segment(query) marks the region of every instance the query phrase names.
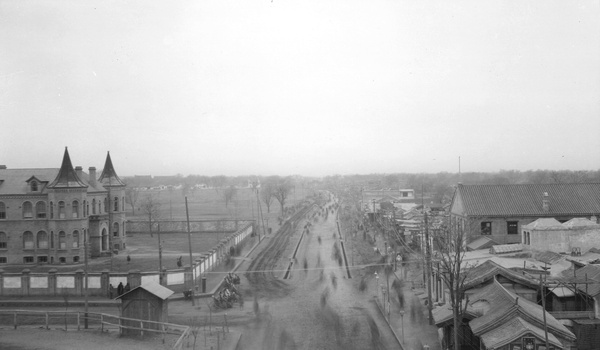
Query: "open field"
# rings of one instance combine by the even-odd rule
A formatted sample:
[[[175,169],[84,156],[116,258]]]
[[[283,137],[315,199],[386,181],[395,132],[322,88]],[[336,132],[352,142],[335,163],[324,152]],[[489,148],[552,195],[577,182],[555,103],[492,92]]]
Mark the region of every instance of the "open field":
[[[232,201],[225,207],[224,189],[208,189],[196,190],[187,195],[190,219],[207,220],[213,219],[254,220],[258,219],[258,207],[256,195],[250,188],[240,188]],[[134,216],[130,205],[126,204],[128,220],[143,220],[148,219],[140,209],[145,197],[152,196],[160,203],[160,218],[164,220],[186,220],[185,199],[180,190],[165,190],[161,191],[140,191]],[[298,187],[289,194],[285,207],[292,206],[300,202],[312,193],[312,190]],[[282,213],[279,203],[273,198],[269,213],[266,205],[261,199],[260,203],[265,220],[268,216],[271,224]]]

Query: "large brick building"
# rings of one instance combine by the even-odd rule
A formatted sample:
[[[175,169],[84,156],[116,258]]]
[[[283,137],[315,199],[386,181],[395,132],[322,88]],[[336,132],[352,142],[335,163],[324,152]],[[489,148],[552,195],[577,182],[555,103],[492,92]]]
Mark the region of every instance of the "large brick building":
[[[463,227],[467,233],[467,244],[481,237],[486,237],[499,244],[521,243],[521,227],[541,218],[554,218],[560,222],[565,222],[574,218],[583,217],[597,219],[600,215],[600,183],[556,183],[554,184],[524,184],[502,185],[458,185],[452,201],[450,210],[451,224],[459,227]]]
[[[83,172],[82,167],[73,168],[67,148],[65,150],[61,167],[48,169],[8,169],[4,166],[0,167],[0,264],[71,263],[83,262],[85,241],[89,242],[88,247],[88,256],[95,257],[109,254],[113,250],[119,250],[126,247],[125,217],[125,185],[117,175],[108,153],[101,175],[97,177],[95,167],[89,167],[89,173]]]

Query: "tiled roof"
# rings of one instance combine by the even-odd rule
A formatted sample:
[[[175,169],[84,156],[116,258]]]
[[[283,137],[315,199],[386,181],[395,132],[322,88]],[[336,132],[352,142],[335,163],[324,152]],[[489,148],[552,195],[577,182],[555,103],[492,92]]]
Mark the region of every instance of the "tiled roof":
[[[500,275],[508,279],[533,288],[537,288],[537,283],[516,272],[506,268],[498,264],[491,260],[486,260],[485,262],[470,269],[467,271],[468,276],[465,281],[464,284],[465,289],[473,288],[481,284],[494,278],[498,275]]]
[[[455,198],[461,198],[465,214],[475,216],[555,216],[563,214],[587,216],[600,213],[600,183],[575,183],[569,184],[558,183],[554,184],[524,184],[502,185],[459,185],[455,194]],[[549,205],[549,212],[544,211],[542,207],[542,201],[544,193],[548,193]]]
[[[513,319],[486,333],[482,334],[480,338],[488,349],[497,349],[529,333],[531,333],[540,339],[544,339],[545,335],[543,329],[539,328],[519,317]],[[548,333],[548,339],[549,343],[557,347],[562,348],[563,346],[557,338],[552,333]]]
[[[41,169],[34,168],[32,169],[0,169],[0,195],[19,194],[27,194],[29,191],[26,181],[34,175],[39,180],[47,183],[55,179],[59,171],[57,168]],[[41,193],[44,193],[43,188]]]
[[[498,281],[494,280],[491,284],[482,289],[472,297],[474,300],[483,298],[488,301],[491,305],[490,309],[484,315],[469,322],[470,327],[475,335],[481,336],[505,324],[510,320],[519,317],[535,325],[543,325],[544,321],[543,311],[542,307],[524,298],[520,298],[515,294],[509,291],[501,285]],[[546,312],[546,321],[549,332],[564,338],[575,340],[574,334],[570,331],[550,314]]]

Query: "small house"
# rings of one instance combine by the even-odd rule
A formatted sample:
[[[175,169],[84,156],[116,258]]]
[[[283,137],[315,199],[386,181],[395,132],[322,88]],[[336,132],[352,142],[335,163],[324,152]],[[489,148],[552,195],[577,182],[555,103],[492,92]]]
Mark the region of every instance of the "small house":
[[[121,311],[121,316],[124,318],[149,321],[158,322],[168,322],[168,298],[175,292],[155,282],[148,282],[132,289],[116,298],[122,300]],[[158,324],[150,323],[141,323],[137,321],[123,320],[123,325],[136,328],[137,329],[125,328],[122,329],[122,334],[127,335],[140,335],[144,331],[139,328],[154,329],[158,329]]]

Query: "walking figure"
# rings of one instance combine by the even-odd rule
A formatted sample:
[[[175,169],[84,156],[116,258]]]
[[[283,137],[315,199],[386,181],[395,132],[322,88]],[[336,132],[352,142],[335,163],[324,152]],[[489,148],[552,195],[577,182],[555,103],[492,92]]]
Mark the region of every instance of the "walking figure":
[[[124,288],[123,284],[121,283],[123,282],[120,282],[117,288],[117,291],[119,296],[123,294]]]

